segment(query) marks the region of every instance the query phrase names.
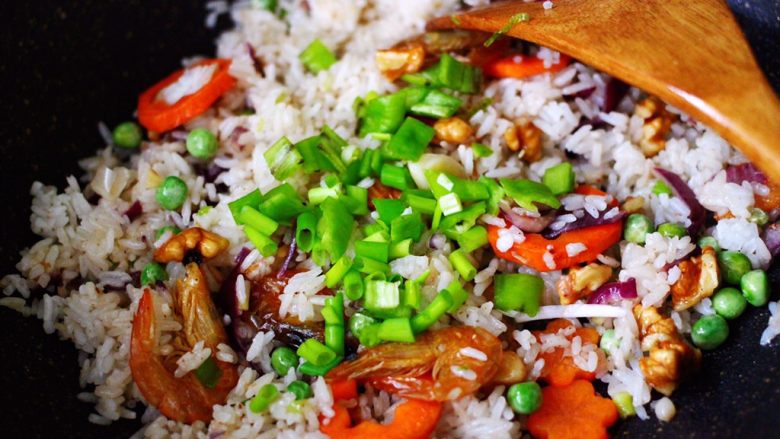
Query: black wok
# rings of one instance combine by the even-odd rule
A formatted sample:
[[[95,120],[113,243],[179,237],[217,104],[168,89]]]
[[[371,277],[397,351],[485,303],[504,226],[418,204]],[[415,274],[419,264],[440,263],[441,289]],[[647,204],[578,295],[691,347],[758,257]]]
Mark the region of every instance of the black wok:
[[[0,275],[12,272],[20,250],[36,241],[29,229],[30,184],[35,180],[63,187],[65,175],[79,174],[75,160],[93,153],[102,144],[95,126],[100,119],[111,125],[131,117],[138,93],[177,67],[182,56],[213,53],[216,31],[203,28],[206,12],[201,2],[174,0],[89,0],[73,1],[35,0],[5,2],[0,18],[0,56],[0,169],[3,221],[0,231]],[[766,309],[750,309],[732,325],[730,338],[719,350],[704,355],[703,369],[695,381],[679,389],[673,398],[679,414],[667,425],[654,419],[642,422],[635,418],[622,422],[612,431],[616,437],[780,437],[780,348],[777,341],[770,347],[761,347],[757,342],[769,316]],[[93,407],[74,398],[79,391],[77,355],[72,345],[44,334],[40,321],[1,308],[0,321],[0,437],[127,437],[139,429],[138,421],[119,421],[106,428],[86,422]],[[776,0],[730,0],[731,5],[755,49],[759,61],[776,90],[780,89],[780,3]],[[775,271],[772,285],[780,285],[780,278]],[[223,17],[219,24],[225,29],[229,21]]]

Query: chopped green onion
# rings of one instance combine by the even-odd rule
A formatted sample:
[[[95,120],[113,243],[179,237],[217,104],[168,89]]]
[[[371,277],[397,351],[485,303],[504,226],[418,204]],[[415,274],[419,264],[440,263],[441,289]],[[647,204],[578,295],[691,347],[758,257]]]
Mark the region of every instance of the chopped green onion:
[[[388,264],[383,262],[368,258],[358,258],[357,261],[356,267],[359,272],[370,275],[377,273],[382,273],[380,274],[388,273],[390,268]]]
[[[385,242],[375,242],[363,240],[355,242],[355,255],[362,258],[366,258],[385,263],[388,261],[390,245]]]
[[[516,180],[508,179],[500,179],[500,182],[506,193],[510,197],[522,208],[532,212],[539,212],[535,203],[543,204],[556,209],[562,206],[560,202],[551,191],[548,187],[543,184],[525,179]]]
[[[381,228],[369,234],[364,240],[369,242],[373,242],[388,243],[390,239],[386,228]],[[364,230],[368,234],[368,227],[364,228]]]
[[[294,394],[296,398],[296,401],[299,401],[311,398],[313,395],[313,393],[310,385],[304,381],[298,380],[291,382],[287,387],[287,391]]]
[[[442,214],[441,205],[437,202],[433,215],[431,225],[431,230],[435,230],[439,228],[442,218]]]
[[[487,146],[483,144],[479,143],[475,143],[471,145],[471,147],[474,155],[479,158],[485,158],[490,156],[493,154],[493,150]]]
[[[343,278],[343,286],[345,294],[349,299],[353,301],[358,300],[363,296],[363,281],[361,276],[358,272],[354,270],[350,270]]]
[[[494,216],[498,214],[500,202],[503,200],[505,193],[504,189],[493,179],[481,176],[480,181],[484,183],[488,189],[489,197],[486,201],[486,213]]]
[[[391,244],[389,254],[389,258],[392,259],[402,258],[411,254],[411,247],[413,242],[411,238],[398,241]]]
[[[504,35],[511,30],[513,26],[521,22],[530,20],[530,15],[524,12],[512,15],[505,26],[504,26],[496,32],[492,34],[490,38],[484,42],[484,47],[489,47],[499,38]]]
[[[461,212],[463,209],[461,202],[458,196],[454,193],[450,193],[441,197],[438,201],[441,211],[444,216],[449,216]]]
[[[272,219],[264,215],[254,208],[250,206],[243,206],[240,212],[241,223],[251,227],[261,233],[268,236],[272,235],[278,228],[279,224]]]
[[[321,249],[327,252],[331,260],[334,261],[343,255],[347,248],[355,225],[355,221],[343,202],[328,197],[319,207],[322,211],[322,215],[318,222],[317,229],[317,234],[320,240],[319,245]]]
[[[658,195],[665,194],[671,197],[673,193],[672,189],[663,181],[659,180],[654,185],[651,190],[652,194]]]
[[[402,125],[406,111],[406,99],[403,94],[397,93],[370,100],[363,108],[359,133],[359,137],[364,137],[369,134],[382,133],[392,134]]]
[[[410,176],[409,171],[405,168],[389,164],[384,164],[381,169],[380,178],[381,183],[387,186],[401,190],[405,190],[409,185]]]
[[[267,257],[275,254],[278,249],[277,243],[266,235],[249,226],[244,226],[244,232],[249,240],[262,255]]]
[[[302,158],[299,152],[293,148],[293,144],[286,137],[282,137],[267,150],[263,155],[273,176],[278,180],[282,181],[288,178],[297,170]]]
[[[195,371],[196,378],[207,388],[211,389],[215,387],[223,373],[221,371],[212,357],[208,357]]]
[[[452,304],[448,311],[449,313],[453,313],[457,312],[460,307],[465,303],[469,296],[469,294],[457,280],[453,280],[447,287],[447,291],[448,291],[452,299]]]
[[[408,116],[403,122],[400,127],[386,144],[382,148],[386,156],[393,159],[401,160],[418,161],[433,138],[435,133],[433,128],[418,120]]]
[[[426,214],[431,214],[435,211],[436,205],[436,200],[418,195],[407,193],[405,193],[404,197],[407,204],[414,210],[421,213]]]
[[[461,108],[463,101],[460,99],[434,89],[429,92],[422,101],[410,107],[410,112],[416,115],[435,118],[439,119],[451,117]]]
[[[329,162],[324,164],[325,158],[321,156],[320,152],[318,148],[321,142],[321,137],[317,135],[302,140],[295,144],[295,148],[303,158],[303,168],[305,172],[310,173],[324,169],[324,165],[329,165]]]
[[[550,190],[552,194],[558,196],[572,192],[574,190],[575,180],[575,174],[572,166],[570,162],[565,162],[549,168],[544,173],[542,181]]]
[[[339,356],[332,350],[314,338],[309,338],[302,343],[296,352],[298,356],[304,358],[306,361],[311,363],[316,366],[321,366],[329,363]]]
[[[341,137],[338,133],[329,126],[325,124],[322,129],[322,134],[338,148],[342,148],[348,145],[347,141]]]
[[[485,200],[489,198],[490,194],[487,185],[483,182],[465,179],[458,179],[460,178],[454,180],[453,185],[452,192],[458,195],[461,201],[465,202]]]
[[[447,88],[465,93],[475,93],[481,81],[481,70],[477,68],[461,62],[457,60],[449,54],[442,55],[438,64],[423,73],[430,76],[435,85],[439,85]]]
[[[299,215],[296,224],[296,229],[295,236],[297,245],[300,250],[307,253],[312,250],[316,236],[317,218],[315,214],[307,211]]]
[[[298,193],[288,182],[268,191],[262,198],[257,208],[257,210],[267,216],[279,222],[285,222],[297,216],[306,210],[302,200]]]
[[[346,186],[346,196],[342,198],[343,202],[347,205],[350,211],[354,215],[366,215],[369,213],[368,204],[368,193],[367,189],[357,186]]]
[[[142,286],[153,285],[159,282],[164,281],[168,279],[168,274],[163,266],[156,262],[150,262],[144,266],[141,272],[141,279],[140,279]]]
[[[310,362],[305,362],[298,367],[298,371],[302,374],[310,376],[322,376],[326,375],[329,371],[335,367],[342,361],[342,357],[336,356],[333,360],[323,365],[316,365]]]
[[[472,281],[478,271],[469,259],[466,252],[461,249],[458,249],[449,254],[449,261],[465,281]]]
[[[508,311],[515,310],[524,312],[530,316],[535,316],[538,312],[540,307],[541,297],[544,290],[544,282],[540,277],[528,274],[499,274],[494,277],[494,302],[497,308],[504,311]]]
[[[420,239],[424,228],[424,224],[419,214],[411,214],[409,215],[403,215],[394,219],[391,223],[391,230],[390,237],[392,242],[398,242],[407,239],[411,239],[415,242]]]
[[[383,321],[380,325],[378,335],[378,336],[382,341],[403,342],[410,343],[415,341],[414,332],[413,332],[409,318],[394,318]]]
[[[336,61],[336,58],[332,51],[319,39],[315,39],[303,50],[299,56],[299,58],[303,65],[310,71],[314,73],[329,69]]]
[[[361,345],[368,347],[372,347],[378,345],[381,341],[378,334],[379,333],[380,323],[375,323],[364,328],[357,337]]]
[[[487,230],[482,226],[474,226],[457,237],[458,244],[463,251],[469,253],[488,244],[488,239]]]
[[[349,270],[351,268],[352,262],[348,256],[342,256],[328,271],[325,276],[325,283],[327,288],[334,288],[342,280]]]
[[[261,413],[267,410],[270,406],[279,396],[279,390],[272,384],[267,384],[262,386],[256,395],[251,400],[249,404],[249,409],[254,413]]]
[[[332,198],[336,199],[339,198],[339,192],[337,189],[325,187],[315,187],[308,190],[309,205],[317,205],[321,204],[324,200],[328,198]]]
[[[458,236],[471,228],[475,225],[478,218],[486,212],[486,207],[485,202],[480,202],[472,205],[460,212],[443,218],[438,228],[443,231],[446,235],[452,239],[457,239]]]
[[[330,324],[333,325],[344,325],[344,301],[342,292],[339,292],[334,295],[326,299],[323,310],[328,310],[329,314],[325,321],[326,325]],[[326,317],[324,313],[322,317]]]
[[[339,355],[344,355],[345,329],[343,325],[326,325],[324,335],[326,346]]]
[[[388,225],[396,218],[400,216],[405,209],[404,203],[400,200],[390,199],[374,199],[373,203],[381,221]]]
[[[411,318],[411,325],[414,333],[419,333],[427,329],[442,317],[453,304],[453,298],[447,290],[442,290],[433,300],[433,301],[420,312]]]
[[[365,314],[360,312],[355,312],[350,318],[348,324],[349,330],[354,336],[359,337],[362,331],[367,327],[376,323],[377,323],[377,320]]]
[[[402,295],[402,302],[403,306],[409,307],[416,310],[420,308],[422,299],[421,283],[416,280],[410,280],[405,281],[405,286]]]
[[[367,280],[365,285],[364,304],[365,308],[369,310],[385,310],[397,308],[400,304],[400,298],[399,283],[377,280]]]

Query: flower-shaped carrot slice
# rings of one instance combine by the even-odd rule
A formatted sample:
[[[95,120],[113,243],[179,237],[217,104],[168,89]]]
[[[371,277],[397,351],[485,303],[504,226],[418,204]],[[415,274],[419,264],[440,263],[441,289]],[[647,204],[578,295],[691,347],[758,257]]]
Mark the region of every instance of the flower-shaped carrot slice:
[[[595,378],[595,373],[585,371],[576,366],[571,356],[563,357],[563,349],[557,348],[551,351],[540,353],[538,357],[544,359],[545,363],[540,378],[555,386],[566,386],[576,379],[585,379],[591,381]],[[572,335],[567,336],[568,341],[576,336],[580,337],[583,344],[587,343],[598,344],[599,340],[599,336],[597,331],[591,328],[577,328]],[[565,319],[558,319],[548,323],[547,327],[544,331],[538,332],[534,332],[538,340],[542,334],[554,334],[561,330],[572,326],[573,324]]]
[[[608,437],[607,428],[614,424],[619,416],[615,404],[609,399],[596,395],[591,383],[584,380],[577,380],[564,387],[548,386],[542,390],[543,399],[541,407],[528,417],[528,428],[535,439],[604,439]]]

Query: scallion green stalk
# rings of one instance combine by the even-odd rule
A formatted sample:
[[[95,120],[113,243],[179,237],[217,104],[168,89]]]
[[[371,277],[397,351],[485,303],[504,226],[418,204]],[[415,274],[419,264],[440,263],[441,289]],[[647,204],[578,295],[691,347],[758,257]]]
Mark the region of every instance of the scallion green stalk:
[[[325,283],[327,288],[334,288],[340,283],[351,267],[352,263],[351,259],[346,256],[342,256],[328,271],[325,276]]]
[[[296,224],[296,231],[295,235],[298,248],[302,251],[307,253],[312,250],[316,238],[317,216],[312,212],[308,211],[299,215]]]
[[[378,336],[382,341],[401,342],[411,343],[415,341],[414,333],[409,318],[392,318],[384,321],[380,324]]]
[[[316,366],[322,366],[328,364],[339,356],[331,349],[317,340],[316,338],[309,338],[301,344],[297,351],[297,355]]]
[[[354,270],[350,270],[344,277],[343,282],[343,286],[345,294],[351,301],[355,301],[360,299],[363,295],[364,291],[363,285],[363,281],[362,277],[358,271]]]
[[[412,318],[410,322],[414,333],[418,333],[422,332],[428,328],[441,318],[453,304],[453,299],[447,289],[440,291],[430,304]]]
[[[477,270],[468,257],[467,253],[460,249],[458,249],[449,254],[449,261],[465,281],[471,281],[476,276]]]
[[[254,208],[250,206],[241,207],[240,216],[242,223],[250,227],[267,236],[270,236],[278,229],[279,223],[264,215]]]
[[[249,240],[262,255],[267,257],[275,254],[278,249],[278,246],[276,242],[250,226],[244,226],[244,232]]]

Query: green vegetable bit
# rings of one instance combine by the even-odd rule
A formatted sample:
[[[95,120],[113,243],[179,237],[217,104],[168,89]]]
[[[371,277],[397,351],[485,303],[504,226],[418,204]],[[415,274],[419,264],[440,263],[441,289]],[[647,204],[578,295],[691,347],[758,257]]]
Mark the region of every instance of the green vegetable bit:
[[[161,228],[155,233],[155,239],[157,240],[161,238],[165,233],[169,231],[174,235],[175,235],[181,232],[181,228],[180,230],[177,226],[172,225],[168,225]]]
[[[188,152],[194,157],[202,159],[210,159],[216,155],[218,147],[218,142],[216,137],[212,132],[205,128],[196,128],[189,133],[186,139],[186,147]]]
[[[575,180],[575,174],[571,163],[565,162],[549,168],[545,172],[542,179],[543,184],[549,188],[554,195],[558,196],[569,193],[574,190]]]
[[[148,285],[154,285],[159,281],[163,281],[167,280],[168,276],[166,271],[163,266],[155,262],[150,262],[143,267],[141,274],[141,284],[145,286]]]
[[[724,318],[717,314],[705,316],[699,319],[693,326],[691,334],[694,344],[698,347],[704,350],[712,350],[718,347],[728,338],[729,332],[728,324]]]
[[[561,206],[560,202],[550,189],[544,184],[525,179],[518,180],[504,179],[499,179],[500,183],[507,195],[515,201],[522,208],[532,212],[539,212],[536,203],[543,204],[555,209]]]
[[[752,265],[749,259],[742,253],[735,251],[723,251],[718,254],[718,260],[722,278],[727,283],[733,285],[739,285],[742,277],[752,269]]]
[[[298,365],[298,355],[291,348],[284,346],[276,348],[272,353],[271,358],[271,363],[272,367],[277,374],[282,377],[286,376],[290,368],[296,368]]]
[[[387,158],[402,160],[416,161],[420,159],[425,150],[435,135],[434,129],[425,123],[411,117],[407,117],[396,132],[381,150]]]
[[[629,215],[625,222],[623,234],[625,239],[630,242],[637,244],[645,244],[646,236],[654,231],[654,227],[652,221],[644,215],[637,213]]]
[[[519,414],[528,415],[538,410],[542,403],[542,392],[540,386],[533,380],[528,382],[519,383],[511,385],[507,392],[507,400],[514,411]]]
[[[499,274],[494,277],[494,302],[496,307],[501,310],[506,311],[515,310],[524,312],[530,316],[535,316],[538,312],[540,307],[541,297],[544,290],[544,282],[540,277],[528,274]]]
[[[661,181],[657,181],[654,185],[651,190],[652,193],[656,195],[666,194],[666,195],[670,196],[674,195],[672,190],[665,182]]]
[[[745,298],[741,292],[734,288],[728,287],[722,289],[715,294],[712,299],[712,305],[717,314],[728,320],[737,318],[744,312],[747,302]]]
[[[207,388],[214,388],[218,382],[222,374],[222,372],[217,365],[215,361],[212,357],[208,357],[195,371],[196,378]]]
[[[634,408],[632,395],[628,392],[619,392],[612,398],[619,413],[621,418],[625,418],[636,415],[635,406]]]
[[[186,184],[181,178],[174,176],[167,176],[156,190],[155,197],[159,205],[167,210],[175,210],[181,207],[185,201],[188,195],[188,188]]]
[[[268,409],[273,402],[279,397],[279,390],[272,384],[267,384],[260,388],[260,389],[256,395],[249,401],[249,409],[254,413],[261,413]]]
[[[769,221],[769,215],[763,210],[759,208],[750,208],[750,214],[749,221],[755,223],[759,226],[765,226]]]
[[[599,346],[603,351],[609,355],[612,355],[613,352],[620,347],[620,340],[613,329],[607,329],[603,334],[600,339]]]
[[[296,401],[308,399],[313,396],[313,392],[310,385],[304,381],[297,380],[290,383],[287,387],[287,391],[293,393],[296,397]]]
[[[710,247],[716,252],[720,252],[721,250],[720,246],[715,238],[711,236],[705,236],[700,238],[698,242],[698,246],[703,249],[705,247]]]
[[[770,290],[769,291],[768,278],[766,272],[762,270],[753,270],[743,275],[740,280],[740,287],[747,302],[756,307],[763,306],[768,302]]]
[[[328,69],[337,61],[336,57],[330,49],[319,39],[314,39],[298,57],[307,69],[315,74]]]
[[[129,121],[120,124],[115,127],[112,133],[112,139],[114,144],[119,147],[129,149],[135,149],[141,145],[143,134],[139,125],[133,122]]]
[[[658,226],[658,232],[663,236],[669,238],[676,237],[681,238],[687,235],[687,231],[682,225],[673,223],[663,223]]]

